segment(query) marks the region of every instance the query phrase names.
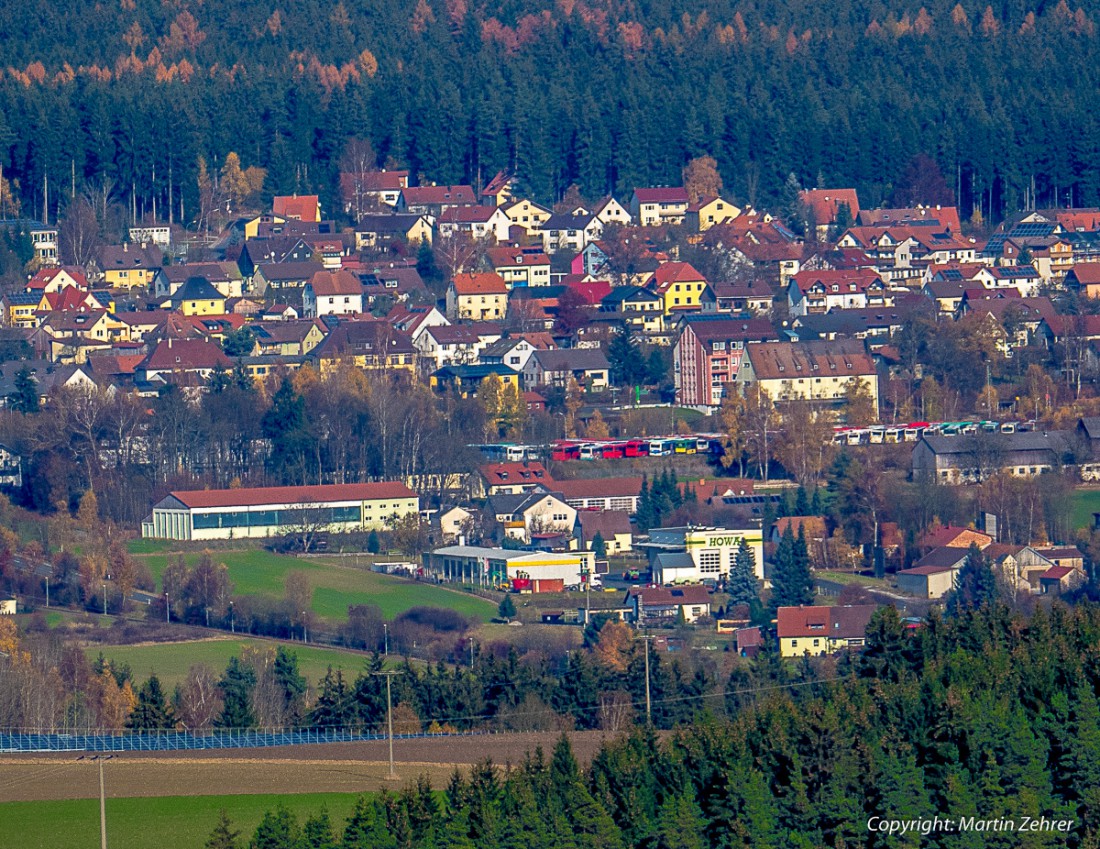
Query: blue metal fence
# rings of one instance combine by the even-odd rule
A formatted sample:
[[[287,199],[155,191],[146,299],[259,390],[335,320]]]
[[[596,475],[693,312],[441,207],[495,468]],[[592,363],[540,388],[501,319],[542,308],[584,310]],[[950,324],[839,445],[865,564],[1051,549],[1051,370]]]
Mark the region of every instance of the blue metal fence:
[[[386,740],[385,734],[345,728],[288,730],[232,729],[191,732],[179,731],[64,734],[52,733],[0,732],[0,752],[54,752],[63,751],[86,752],[162,751],[243,748]],[[419,734],[394,734],[395,739],[466,735]],[[465,732],[471,734],[487,732]]]

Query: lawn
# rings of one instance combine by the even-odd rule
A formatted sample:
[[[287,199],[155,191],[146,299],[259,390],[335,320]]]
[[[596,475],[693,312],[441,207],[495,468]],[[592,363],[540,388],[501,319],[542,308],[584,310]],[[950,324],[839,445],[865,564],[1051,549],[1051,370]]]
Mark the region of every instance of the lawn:
[[[414,606],[431,606],[451,609],[480,622],[487,622],[495,613],[495,604],[471,595],[428,584],[371,572],[365,565],[358,567],[346,561],[351,558],[302,559],[257,549],[212,551],[214,559],[227,565],[235,593],[282,597],[287,574],[293,571],[305,572],[314,590],[313,611],[323,618],[346,619],[348,605],[373,604],[379,607],[386,618],[391,619]],[[158,583],[171,555],[161,554],[136,555],[147,563]],[[184,555],[188,563],[196,563],[202,554],[196,552]]]
[[[225,808],[235,830],[241,831],[241,840],[247,845],[264,813],[281,803],[297,815],[300,823],[326,805],[338,836],[354,806],[358,794],[324,794],[211,796],[106,799],[107,844],[114,849],[201,849],[218,821],[220,811]],[[25,849],[79,849],[99,845],[99,824],[98,798],[41,802],[13,802],[0,804],[0,822],[4,825],[0,845]]]
[[[857,584],[866,587],[884,589],[890,585],[885,580],[854,573],[823,570],[814,570],[814,577],[834,583],[844,585]]]
[[[1073,529],[1088,528],[1093,524],[1092,512],[1100,512],[1100,489],[1078,489],[1073,493],[1071,517]]]
[[[108,659],[129,664],[139,683],[155,672],[170,693],[177,683],[182,683],[192,665],[198,663],[206,664],[217,673],[222,673],[231,656],[238,656],[245,646],[254,646],[264,649],[276,648],[279,644],[273,641],[226,637],[228,638],[173,643],[115,646],[90,646],[84,651],[92,661],[101,653]],[[313,685],[317,685],[330,665],[334,668],[342,668],[348,677],[354,678],[365,662],[366,654],[299,644],[283,644],[298,657],[300,671]]]

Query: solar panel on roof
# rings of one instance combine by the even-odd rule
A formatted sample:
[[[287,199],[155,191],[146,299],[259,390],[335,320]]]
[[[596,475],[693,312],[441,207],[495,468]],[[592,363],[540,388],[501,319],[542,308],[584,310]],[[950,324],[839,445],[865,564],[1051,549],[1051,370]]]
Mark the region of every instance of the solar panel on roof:
[[[1028,222],[1017,225],[1012,231],[1011,235],[1014,237],[1039,237],[1051,235],[1056,228],[1056,225],[1048,222]]]

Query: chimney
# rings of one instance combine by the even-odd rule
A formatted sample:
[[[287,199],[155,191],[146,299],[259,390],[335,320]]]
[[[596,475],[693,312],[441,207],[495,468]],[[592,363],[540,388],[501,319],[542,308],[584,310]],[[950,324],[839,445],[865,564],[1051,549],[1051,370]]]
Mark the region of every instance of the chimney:
[[[122,247],[123,247],[124,254],[128,252],[128,242],[124,242]]]

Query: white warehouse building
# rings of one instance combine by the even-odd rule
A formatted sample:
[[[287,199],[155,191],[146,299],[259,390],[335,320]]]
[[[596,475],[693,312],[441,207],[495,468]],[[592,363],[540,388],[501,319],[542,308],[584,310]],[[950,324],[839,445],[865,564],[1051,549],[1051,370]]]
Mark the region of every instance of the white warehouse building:
[[[335,533],[386,528],[392,518],[419,513],[418,494],[401,482],[353,483],[352,484],[181,491],[172,492],[153,507],[152,513],[142,524],[142,537],[184,540],[209,540],[275,536],[306,526]]]

